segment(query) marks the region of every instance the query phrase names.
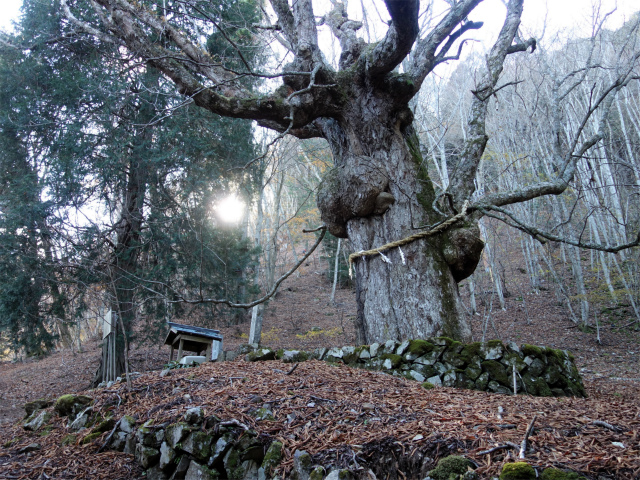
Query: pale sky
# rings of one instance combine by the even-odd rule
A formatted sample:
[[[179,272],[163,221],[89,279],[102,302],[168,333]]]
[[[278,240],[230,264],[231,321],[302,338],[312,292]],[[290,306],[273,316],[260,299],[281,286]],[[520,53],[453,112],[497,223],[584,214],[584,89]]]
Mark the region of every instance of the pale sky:
[[[609,12],[617,6],[617,11],[611,18],[610,28],[616,28],[635,11],[640,10],[640,2],[636,0],[525,0],[523,23],[524,34],[539,34],[546,15],[548,27],[547,31],[553,32],[563,29],[571,29],[580,26],[580,32],[584,35],[588,35],[593,11],[592,3],[602,3],[601,13]],[[484,35],[490,36],[490,32],[496,34],[500,27],[503,19],[505,10],[501,0],[484,0],[471,16],[472,20],[486,22],[482,34],[474,33],[475,37],[485,41]],[[10,29],[10,21],[17,18],[22,0],[0,0],[0,29]],[[377,0],[375,4],[382,17],[389,17],[382,1]],[[359,6],[360,2],[355,0],[350,0],[350,11],[354,8]],[[371,15],[377,15],[374,11]]]

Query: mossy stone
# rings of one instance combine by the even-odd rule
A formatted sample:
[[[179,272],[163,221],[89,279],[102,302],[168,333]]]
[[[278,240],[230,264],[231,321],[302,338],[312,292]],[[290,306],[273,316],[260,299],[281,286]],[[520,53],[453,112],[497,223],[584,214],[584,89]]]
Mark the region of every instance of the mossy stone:
[[[168,425],[165,430],[165,438],[167,442],[170,447],[174,448],[194,429],[186,423],[182,422],[179,422],[174,424]]]
[[[518,373],[522,372],[526,367],[527,369],[527,364],[523,360],[521,356],[516,353],[512,352],[506,352],[501,359],[501,363],[511,370],[514,364]]]
[[[472,465],[471,461],[461,456],[451,455],[441,459],[437,464],[436,468],[430,471],[428,474],[433,480],[448,480],[452,477],[457,479],[459,475],[464,475]]]
[[[115,425],[115,419],[112,417],[108,417],[108,418],[100,422],[93,428],[92,432],[95,433],[103,433],[107,431],[110,431]]]
[[[147,469],[159,462],[160,454],[159,450],[154,448],[145,446],[139,443],[136,446],[135,454],[135,458],[144,469]]]
[[[60,416],[67,416],[71,415],[75,413],[79,406],[84,406],[88,405],[93,402],[93,398],[85,395],[80,395],[66,394],[58,398],[55,404],[54,409]]]
[[[129,415],[124,415],[120,421],[119,427],[119,431],[120,430],[126,433],[130,433],[134,431],[136,421],[133,417]]]
[[[453,369],[452,369],[445,371],[442,377],[442,386],[447,387],[455,387],[456,385],[456,371]]]
[[[176,478],[185,478],[205,480],[215,480],[220,477],[220,473],[216,470],[208,468],[206,465],[202,465],[194,461],[191,461],[187,470],[184,476],[180,476],[176,475]]]
[[[477,364],[472,364],[468,365],[466,369],[464,371],[465,376],[469,379],[475,382],[481,374],[482,373],[482,369],[479,363],[476,365]]]
[[[428,390],[435,388],[435,385],[432,383],[428,382],[424,382],[420,385],[424,388]]]
[[[505,349],[504,344],[499,340],[490,340],[482,345],[481,352],[481,356],[486,360],[499,360],[503,356]]]
[[[160,449],[159,468],[163,470],[171,470],[175,464],[177,456],[177,452],[175,450],[168,446],[166,442],[162,442]]]
[[[262,348],[248,353],[246,356],[246,360],[250,362],[263,361],[276,360],[276,352],[270,349],[266,348]]]
[[[192,455],[199,460],[205,460],[210,456],[212,439],[211,436],[201,431],[193,431],[182,444],[181,450],[182,450]]]
[[[432,343],[422,339],[415,339],[410,341],[406,351],[405,356],[410,354],[414,359],[419,357],[427,353],[429,353],[434,349],[435,345]]]
[[[444,352],[443,357],[443,361],[457,368],[464,367],[467,363],[460,355],[455,349],[449,348]]]
[[[430,378],[436,375],[440,374],[432,365],[413,364],[412,369],[423,375],[426,378]]]
[[[533,377],[537,377],[541,375],[544,371],[545,367],[545,363],[539,358],[535,357],[529,357],[530,361],[526,371]]]
[[[383,368],[388,369],[394,369],[398,368],[401,364],[403,360],[401,356],[391,353],[385,353],[380,357],[382,361]]]
[[[512,394],[511,390],[505,386],[504,386],[493,380],[488,381],[488,390],[495,393],[504,394]]]
[[[455,370],[456,376],[455,387],[457,388],[470,389],[474,389],[475,385],[474,381],[466,376],[466,370]]]
[[[496,381],[504,386],[508,386],[508,375],[505,367],[499,362],[495,360],[487,360],[481,363],[482,369],[489,374],[490,380]]]
[[[24,407],[26,414],[24,418],[28,418],[37,410],[38,410],[50,407],[54,403],[50,401],[45,399],[38,399],[33,401],[27,402]]]
[[[269,447],[262,462],[261,466],[264,470],[267,475],[271,476],[276,467],[281,464],[282,458],[282,454],[283,444],[278,441],[273,441]]]
[[[553,387],[558,387],[562,388],[566,386],[566,380],[560,369],[558,365],[554,363],[549,365],[548,366],[544,374],[544,378],[547,383],[548,384]]]
[[[68,434],[63,437],[61,441],[61,445],[66,446],[75,444],[77,439],[77,435],[73,434]]]
[[[432,339],[432,342],[436,345],[441,346],[445,346],[447,347],[451,345],[455,342],[455,343],[459,343],[460,342],[456,342],[451,338],[444,336],[439,336],[441,337],[436,337]]]
[[[564,390],[568,396],[573,396],[585,398],[587,397],[587,394],[583,384],[580,380],[574,381],[567,379],[567,385]]]
[[[342,359],[345,364],[347,364],[352,365],[356,363],[358,359],[359,353],[356,353],[356,348],[351,346],[346,346],[342,348],[343,351],[343,355]]]
[[[309,480],[321,480],[325,479],[325,474],[326,472],[323,466],[317,466],[310,472],[309,476]]]
[[[271,409],[265,407],[261,407],[253,411],[252,414],[256,420],[261,421],[261,420],[266,421],[274,421],[275,419],[273,415],[273,413]]]
[[[522,351],[524,356],[533,356],[531,357],[541,358],[544,354],[543,348],[529,344],[523,344],[521,348]]]
[[[94,432],[96,433],[92,433],[83,438],[82,442],[80,442],[84,445],[85,445],[92,442],[98,438],[103,434],[99,432]]]
[[[475,383],[475,387],[477,390],[486,391],[487,386],[489,381],[489,373],[485,372],[484,372],[476,379]]]
[[[585,477],[575,472],[567,471],[555,468],[546,468],[542,473],[541,480],[581,480],[585,479]]]
[[[476,357],[480,358],[482,350],[482,343],[478,342],[475,342],[464,345],[460,353],[460,357],[468,364],[472,363]]]
[[[518,462],[514,463],[508,463],[503,466],[502,472],[499,478],[501,480],[536,480],[537,477],[534,468],[526,462]]]
[[[53,415],[51,412],[44,410],[37,410],[24,422],[23,427],[26,430],[36,431],[48,423]]]

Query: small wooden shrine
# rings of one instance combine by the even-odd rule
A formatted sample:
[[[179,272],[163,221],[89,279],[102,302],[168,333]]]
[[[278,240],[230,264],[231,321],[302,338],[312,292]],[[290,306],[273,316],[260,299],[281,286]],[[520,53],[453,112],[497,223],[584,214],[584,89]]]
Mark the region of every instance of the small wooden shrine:
[[[206,361],[216,360],[222,349],[223,338],[219,330],[210,329],[180,324],[172,322],[167,322],[169,327],[169,332],[165,340],[165,345],[170,345],[171,348],[169,361],[173,361],[174,349],[178,351],[176,360],[180,361],[183,357],[184,352],[194,352],[198,355],[205,351]]]

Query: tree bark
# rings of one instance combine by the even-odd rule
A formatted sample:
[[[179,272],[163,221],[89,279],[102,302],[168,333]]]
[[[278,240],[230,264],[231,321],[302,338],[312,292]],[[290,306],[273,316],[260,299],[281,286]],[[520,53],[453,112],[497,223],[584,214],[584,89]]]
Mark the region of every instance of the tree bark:
[[[114,323],[113,328],[115,335],[115,352],[108,352],[108,344],[104,344],[101,361],[93,381],[94,387],[104,379],[112,380],[126,372],[126,350],[137,312],[137,307],[135,303],[135,284],[130,277],[135,274],[140,250],[140,235],[144,217],[143,212],[144,202],[146,194],[148,173],[147,168],[139,159],[134,157],[128,163],[128,176],[125,190],[123,194],[123,202],[119,220],[115,226],[116,238],[110,269],[110,282],[112,293],[111,307],[113,314],[118,316],[118,321]],[[108,376],[103,373],[109,355],[115,355],[115,371],[107,368]]]
[[[435,195],[418,147],[417,138],[411,126],[412,115],[408,109],[384,103],[375,92],[361,92],[354,97],[351,114],[343,122],[327,121],[323,127],[334,154],[335,167],[322,184],[318,196],[318,204],[324,221],[335,236],[349,239],[354,251],[367,250],[404,238],[417,232],[416,228],[445,219],[431,208]],[[358,258],[355,263],[357,309],[357,339],[359,343],[443,335],[459,339],[469,339],[471,335],[469,320],[460,301],[457,282],[472,273],[478,262],[483,246],[475,225],[470,223],[461,228],[454,228],[442,235],[419,240],[386,252],[389,262],[379,255]],[[378,114],[395,110],[388,120]]]

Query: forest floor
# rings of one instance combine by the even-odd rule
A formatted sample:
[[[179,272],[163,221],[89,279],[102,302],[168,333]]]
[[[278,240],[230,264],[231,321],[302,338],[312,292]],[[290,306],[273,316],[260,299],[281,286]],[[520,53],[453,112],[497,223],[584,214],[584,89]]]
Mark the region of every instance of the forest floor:
[[[321,457],[319,438],[325,439],[325,449],[340,457],[340,445],[355,444],[378,448],[393,437],[405,443],[422,431],[427,442],[436,433],[448,442],[449,450],[460,448],[470,454],[488,476],[496,474],[496,464],[506,460],[503,455],[480,457],[476,453],[516,434],[497,431],[484,425],[479,431],[479,416],[473,422],[464,414],[470,410],[496,423],[494,408],[501,404],[512,417],[503,421],[517,424],[519,436],[534,413],[544,416],[550,431],[538,439],[539,455],[531,461],[592,471],[597,478],[640,478],[640,455],[638,451],[640,416],[640,333],[623,306],[607,310],[608,315],[601,315],[600,344],[595,333],[582,331],[571,321],[551,290],[514,294],[506,298],[505,310],[498,309],[485,294],[473,321],[474,341],[495,339],[548,346],[572,351],[590,398],[561,400],[506,396],[443,388],[427,393],[408,381],[365,371],[348,370],[337,375],[320,362],[311,362],[298,370],[291,382],[309,387],[309,394],[333,400],[332,408],[324,408],[319,437],[307,429],[306,435],[288,433],[285,427],[278,433],[291,439],[287,448],[305,448]],[[139,472],[129,459],[110,452],[77,462],[77,455],[93,454],[96,448],[66,446],[65,457],[74,449],[75,467],[60,465],[55,435],[45,441],[53,450],[48,450],[49,470],[41,468],[45,457],[39,454],[28,458],[14,454],[20,442],[8,449],[1,444],[21,430],[14,423],[24,415],[23,403],[39,398],[54,399],[63,394],[79,392],[88,388],[98,364],[100,354],[99,341],[85,341],[83,352],[60,350],[42,359],[0,363],[0,475],[9,478],[84,478],[92,468],[98,473],[101,465],[119,466],[109,478],[134,478]],[[277,296],[267,307],[263,327],[263,344],[271,347],[307,349],[355,344],[355,295],[352,289],[338,289],[335,302],[330,302],[331,287],[318,260],[314,259],[283,283]],[[161,341],[154,345],[134,345],[131,355],[132,370],[152,373],[136,380],[157,389],[144,400],[145,409],[155,402],[168,402],[177,373],[161,381],[157,374],[168,359],[168,347],[160,347]],[[258,366],[239,361],[230,364],[244,376],[256,379],[254,386],[244,387],[239,381],[225,386],[234,389],[224,398],[238,398],[223,413],[242,415],[248,397],[259,391],[273,391],[282,376],[277,364]],[[364,399],[350,391],[355,384],[368,385],[367,395],[375,391],[396,392],[377,416],[386,420],[362,430],[352,429],[350,433],[332,431],[328,426],[351,412],[361,412]],[[590,446],[573,444],[588,428],[589,419],[600,420],[619,426],[620,432],[600,431]],[[225,351],[247,342],[249,324],[219,327],[224,336]],[[438,418],[418,415],[410,402],[433,406],[426,410],[438,412]],[[199,374],[213,378],[221,372],[222,364],[213,364]],[[512,292],[523,292],[526,278],[512,277]],[[114,394],[108,389],[96,389],[88,394],[101,398]],[[339,382],[343,376],[349,384],[317,382],[322,376]],[[613,442],[627,444],[627,452],[617,452]],[[422,443],[425,452],[438,443]],[[204,397],[203,391],[195,391],[192,395]],[[397,423],[408,423],[400,428]]]

